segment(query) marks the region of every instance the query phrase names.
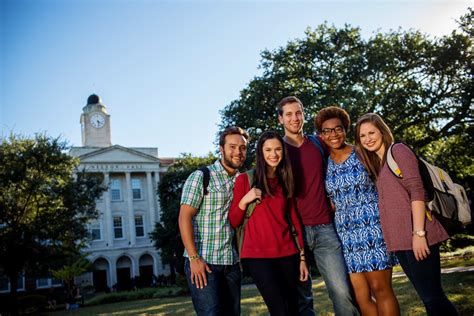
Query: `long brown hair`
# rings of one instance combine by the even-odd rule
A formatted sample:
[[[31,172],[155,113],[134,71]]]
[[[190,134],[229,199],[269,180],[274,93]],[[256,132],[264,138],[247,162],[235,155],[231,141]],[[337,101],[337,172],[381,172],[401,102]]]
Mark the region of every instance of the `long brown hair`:
[[[273,196],[268,184],[266,174],[266,164],[263,153],[263,146],[265,142],[270,139],[276,139],[280,141],[283,149],[282,154],[283,156],[276,169],[276,174],[281,185],[282,185],[284,193],[286,197],[292,197],[294,194],[294,183],[292,170],[285,143],[280,135],[274,131],[267,131],[262,133],[258,141],[256,151],[256,168],[255,186],[261,190],[266,195]]]
[[[394,140],[392,133],[390,129],[380,116],[374,113],[367,113],[360,117],[356,123],[355,132],[355,139],[356,149],[363,163],[368,171],[371,178],[375,181],[378,177],[381,168],[384,164],[386,160],[386,155],[387,151]],[[362,146],[360,139],[360,126],[365,123],[370,123],[380,131],[382,136],[382,142],[384,146],[385,150],[382,161],[379,157],[375,152],[369,151]]]

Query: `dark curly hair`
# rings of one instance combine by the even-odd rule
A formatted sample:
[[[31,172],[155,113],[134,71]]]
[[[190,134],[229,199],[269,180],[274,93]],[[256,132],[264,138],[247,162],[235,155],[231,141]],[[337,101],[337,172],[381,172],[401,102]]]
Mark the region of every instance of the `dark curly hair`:
[[[348,113],[343,109],[337,106],[330,106],[322,109],[318,112],[314,119],[315,130],[316,129],[318,133],[321,133],[322,125],[325,121],[334,118],[339,118],[346,132],[348,131],[350,124],[350,118]]]

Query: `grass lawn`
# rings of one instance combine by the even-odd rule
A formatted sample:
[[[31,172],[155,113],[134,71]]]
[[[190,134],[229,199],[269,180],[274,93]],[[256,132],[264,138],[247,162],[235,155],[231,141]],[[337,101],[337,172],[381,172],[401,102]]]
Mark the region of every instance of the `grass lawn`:
[[[75,311],[65,311],[48,314],[52,316],[67,315],[73,316],[106,315],[193,315],[194,311],[192,305],[190,296],[181,296],[183,297],[149,299],[145,300],[122,302],[89,307],[85,307]],[[461,315],[474,315],[474,272],[460,272],[460,273],[442,274],[443,286],[449,297],[459,310]],[[424,315],[424,309],[411,284],[405,277],[393,278],[393,286],[400,304],[402,315]],[[252,287],[244,287],[242,290],[242,315],[266,315],[267,311],[262,299],[257,290]],[[313,292],[315,300],[315,305],[318,311],[317,315],[333,315],[332,311],[332,307],[323,282],[318,279],[313,285]]]

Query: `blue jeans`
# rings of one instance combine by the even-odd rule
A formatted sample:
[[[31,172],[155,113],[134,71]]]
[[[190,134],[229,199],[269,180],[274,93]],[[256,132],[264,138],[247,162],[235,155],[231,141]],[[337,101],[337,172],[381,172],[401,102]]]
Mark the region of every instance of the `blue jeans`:
[[[240,315],[241,283],[241,273],[239,264],[231,265],[221,265],[207,264],[213,273],[207,273],[207,285],[203,289],[199,289],[191,283],[190,263],[188,258],[185,258],[185,272],[191,294],[193,305],[198,316],[203,315],[209,316],[220,315]]]
[[[426,309],[427,315],[458,315],[456,309],[446,296],[442,288],[441,281],[440,263],[439,244],[428,247],[430,248],[430,254],[426,259],[419,261],[416,260],[412,250],[394,252],[396,255],[405,273],[413,285],[424,304]]]
[[[337,316],[355,315],[359,314],[354,302],[348,274],[342,251],[341,243],[338,237],[333,224],[324,224],[313,226],[304,226],[304,240],[306,248],[313,253],[318,269],[322,276],[327,288],[329,296],[333,304],[334,311]],[[299,283],[298,291],[299,293],[299,315],[314,315],[312,288],[312,283],[310,279],[308,281]]]

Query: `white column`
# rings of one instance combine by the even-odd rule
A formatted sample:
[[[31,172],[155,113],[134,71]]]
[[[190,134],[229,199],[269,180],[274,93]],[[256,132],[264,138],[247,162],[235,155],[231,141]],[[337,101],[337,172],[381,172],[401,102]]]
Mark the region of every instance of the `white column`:
[[[148,202],[149,208],[150,228],[148,231],[150,231],[154,230],[156,218],[155,213],[156,215],[155,205],[156,195],[154,191],[152,180],[152,176],[151,172],[147,172],[146,174],[147,180],[147,188]]]
[[[140,275],[139,270],[139,256],[138,254],[134,254],[132,257],[131,264],[132,262],[132,277],[138,277]]]
[[[110,268],[109,272],[108,285],[111,290],[113,286],[113,285],[117,283],[117,275],[116,258],[114,257],[112,258],[110,258]]]
[[[125,173],[126,177],[126,185],[127,199],[128,213],[129,235],[129,244],[130,246],[134,246],[136,242],[135,225],[134,217],[133,202],[133,198],[131,180],[131,175],[130,171]]]
[[[156,221],[159,222],[161,221],[161,213],[160,200],[158,195],[155,195],[154,197],[154,201],[156,201],[157,212],[155,213],[157,216]],[[156,170],[154,173],[155,177],[155,181],[154,181],[156,185],[156,189],[158,188],[160,180],[160,174],[159,170]]]
[[[110,176],[108,172],[104,172],[104,182],[108,189],[104,192],[103,196],[105,201],[104,222],[105,222],[103,226],[104,228],[104,234],[106,242],[108,247],[112,247],[114,238],[113,231],[113,225],[111,207],[111,203],[110,180]]]

